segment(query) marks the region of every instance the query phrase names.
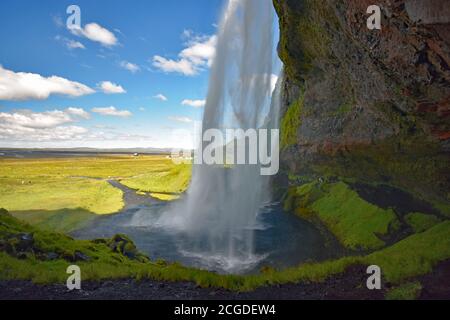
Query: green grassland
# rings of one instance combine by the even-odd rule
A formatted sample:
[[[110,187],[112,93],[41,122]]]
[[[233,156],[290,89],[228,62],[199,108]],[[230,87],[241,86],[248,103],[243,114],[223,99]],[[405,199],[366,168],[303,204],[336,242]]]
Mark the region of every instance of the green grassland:
[[[181,194],[187,189],[191,175],[191,165],[185,164],[180,164],[167,167],[163,170],[156,170],[136,176],[121,179],[122,184],[130,188],[138,190],[142,192],[148,192],[153,194],[156,198],[162,197],[162,194]]]
[[[98,214],[108,214],[116,212],[122,208],[124,204],[122,200],[122,191],[113,187],[106,181],[81,178],[75,178],[59,176],[36,176],[29,179],[30,183],[21,184],[23,177],[12,178],[15,172],[9,172],[10,177],[0,178],[0,202],[5,208],[14,212],[20,211],[39,210],[53,211],[63,209],[75,209],[80,208]]]
[[[244,276],[230,275],[223,275],[185,267],[178,264],[168,264],[162,261],[153,262],[138,253],[131,241],[122,246],[112,246],[113,240],[109,239],[89,241],[74,240],[64,235],[41,230],[20,221],[10,215],[5,211],[0,211],[0,280],[13,279],[31,280],[37,283],[64,283],[67,277],[66,268],[74,262],[74,257],[81,255],[84,259],[76,262],[80,266],[84,280],[97,280],[131,278],[139,280],[143,278],[171,281],[192,281],[203,287],[220,287],[240,291],[248,291],[262,286],[306,281],[321,282],[332,276],[344,272],[350,265],[366,265],[377,264],[382,268],[385,281],[400,289],[391,293],[391,298],[409,297],[412,291],[417,292],[416,288],[402,287],[416,277],[431,271],[433,266],[440,261],[450,258],[450,221],[443,222],[422,233],[415,234],[389,247],[366,256],[355,256],[319,263],[310,263],[280,271],[273,270],[255,275]],[[33,235],[33,243],[26,246],[19,240],[25,235]],[[46,258],[50,251],[58,257],[52,260]]]
[[[107,180],[120,180],[132,189],[149,191],[157,198],[166,201],[177,199],[177,195],[185,191],[190,181],[191,165],[175,165],[172,160],[164,156],[144,156],[134,157],[122,155],[107,155],[94,157],[30,159],[0,159],[0,206],[6,209],[16,216],[42,228],[64,232],[69,232],[82,225],[99,214],[109,214],[118,212],[124,207],[123,192],[109,184]]]

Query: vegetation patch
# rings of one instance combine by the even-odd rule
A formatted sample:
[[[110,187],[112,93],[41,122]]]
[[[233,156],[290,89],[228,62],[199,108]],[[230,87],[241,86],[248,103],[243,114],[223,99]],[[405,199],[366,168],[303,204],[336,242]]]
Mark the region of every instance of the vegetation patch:
[[[172,165],[167,167],[163,170],[154,171],[137,176],[120,180],[122,184],[130,188],[144,192],[159,194],[161,193],[166,194],[180,194],[186,191],[189,185],[191,177],[192,165],[188,164],[184,164],[176,165],[172,163]]]
[[[420,213],[409,213],[409,214],[405,216],[405,220],[410,227],[417,233],[422,232],[432,227],[441,222],[441,220],[437,217],[433,215],[426,214]]]
[[[60,210],[50,211],[38,210],[30,211],[12,212],[11,214],[17,218],[22,220],[43,230],[53,231],[54,232],[69,233],[81,228],[86,225],[97,216],[96,214],[82,209],[62,209]]]
[[[417,281],[413,282],[410,282],[391,289],[386,295],[386,299],[389,300],[414,300],[418,298],[422,289],[422,285]]]
[[[161,193],[151,193],[150,195],[154,198],[155,198],[162,201],[171,201],[176,200],[180,198],[180,195],[173,194]]]
[[[369,263],[379,265],[382,269],[387,281],[394,283],[398,283],[410,277],[426,274],[432,271],[432,267],[439,261],[443,261],[450,258],[450,237],[448,237],[450,230],[450,221],[445,221],[433,227],[422,233],[415,234],[389,247],[377,252],[371,254],[365,259]]]
[[[303,108],[304,100],[304,96],[293,103],[288,109],[281,122],[281,134],[280,143],[281,149],[285,149],[290,146],[297,144],[297,132],[301,125],[301,116]]]
[[[35,210],[50,211],[54,211],[64,209],[81,209],[98,214],[110,214],[118,211],[122,209],[124,205],[122,199],[123,195],[122,191],[113,187],[106,181],[81,178],[75,178],[52,176],[42,176],[44,177],[10,178],[0,178],[0,202],[5,209],[15,212]]]
[[[385,242],[378,237],[388,235],[391,230],[398,228],[399,223],[394,212],[390,209],[385,210],[365,201],[354,191],[349,188],[349,186],[342,182],[334,183],[331,184],[314,182],[291,189],[288,194],[287,202],[285,202],[285,209],[294,209],[296,213],[303,216],[312,214],[320,219],[327,227],[340,241],[346,248],[369,250],[378,249],[384,246]]]

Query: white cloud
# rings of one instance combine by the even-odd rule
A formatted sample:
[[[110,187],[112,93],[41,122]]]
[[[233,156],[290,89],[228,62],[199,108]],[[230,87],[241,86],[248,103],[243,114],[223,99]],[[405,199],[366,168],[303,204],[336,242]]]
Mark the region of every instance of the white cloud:
[[[138,109],[142,112],[145,112],[147,110],[143,107],[141,107]]]
[[[45,77],[38,74],[31,73],[17,72],[5,69],[0,64],[0,100],[33,100],[31,99],[42,100],[47,99],[50,95],[55,94],[65,95],[73,97],[77,97],[94,93],[94,90],[83,84],[65,79],[57,76]]]
[[[140,71],[140,67],[137,65],[130,62],[124,61],[123,60],[120,64],[120,67],[129,71],[132,73],[136,73],[136,72]]]
[[[80,117],[85,119],[89,119],[90,118],[90,114],[83,109],[81,108],[77,108],[71,107],[67,109],[66,108],[66,112],[72,115]]]
[[[63,111],[57,110],[42,112],[33,112],[29,110],[21,110],[9,113],[5,112],[0,113],[0,140],[15,141],[48,141],[74,139],[87,132],[86,128],[72,125],[67,126],[66,124],[72,123],[77,121],[81,118],[87,118],[89,114],[82,109],[76,108],[69,108]]]
[[[98,84],[99,87],[104,93],[109,94],[119,94],[126,93],[126,92],[122,86],[116,84],[109,81],[104,81]]]
[[[77,41],[72,40],[68,40],[66,43],[67,48],[72,49],[85,49],[85,46],[81,43]]]
[[[103,115],[121,117],[128,117],[132,115],[132,114],[130,111],[126,110],[119,110],[114,107],[115,106],[109,106],[111,107],[98,108],[94,108],[93,107],[92,112],[97,113]]]
[[[204,66],[204,65],[211,66],[213,58],[214,58],[216,49],[217,38],[215,35],[208,37],[197,37],[189,42],[189,46],[180,53],[180,57],[186,59],[190,61],[197,67]]]
[[[207,67],[210,67],[215,54],[217,40],[217,36],[192,36],[192,31],[184,31],[183,36],[188,38],[187,47],[178,54],[178,59],[174,60],[165,58],[159,55],[155,55],[153,58],[153,66],[165,72],[169,73],[173,72],[182,74],[188,76],[193,76],[198,74],[202,70]]]
[[[182,101],[182,105],[186,106],[190,106],[196,108],[201,108],[205,106],[206,102],[205,100],[191,100],[187,99]]]
[[[178,122],[187,123],[192,123],[193,121],[194,120],[188,117],[171,116],[170,118],[169,116],[169,120]]]
[[[117,45],[118,41],[116,37],[112,32],[96,23],[89,23],[83,27],[79,27],[73,26],[69,29],[73,34],[78,36],[82,36],[92,41],[97,42],[107,47],[111,47]]]
[[[170,73],[180,73],[187,76],[192,76],[197,74],[198,72],[190,61],[183,59],[177,61],[168,59],[157,55],[153,57],[153,66],[165,72]]]
[[[161,94],[158,94],[153,97],[156,99],[158,99],[162,101],[168,101],[168,99],[165,95]]]
[[[55,25],[59,28],[60,28],[64,27],[64,23],[62,17],[58,15],[54,15],[56,16],[52,16],[52,19]]]
[[[71,50],[78,49],[85,49],[85,46],[81,43],[77,41],[63,37],[58,35],[58,36],[55,37],[55,40],[59,41],[65,45],[67,49]]]

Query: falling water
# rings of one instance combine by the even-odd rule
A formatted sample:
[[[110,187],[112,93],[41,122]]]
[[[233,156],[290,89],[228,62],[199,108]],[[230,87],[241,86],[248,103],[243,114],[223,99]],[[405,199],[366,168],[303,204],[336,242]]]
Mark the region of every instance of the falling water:
[[[239,129],[278,128],[278,104],[275,95],[272,104],[272,79],[274,55],[273,30],[273,20],[274,14],[271,0],[229,0],[219,27],[216,56],[211,69],[209,88],[203,119],[203,132],[208,129]],[[212,166],[203,164],[194,166],[191,185],[184,200],[174,205],[170,211],[162,217],[161,222],[183,230],[190,235],[189,239],[181,250],[186,254],[210,261],[213,268],[217,267],[229,272],[239,272],[257,262],[262,258],[254,255],[253,233],[257,225],[256,217],[264,202],[268,200],[267,189],[268,178],[260,175],[260,165],[235,165],[231,169],[223,166]],[[200,148],[206,147],[200,143]]]

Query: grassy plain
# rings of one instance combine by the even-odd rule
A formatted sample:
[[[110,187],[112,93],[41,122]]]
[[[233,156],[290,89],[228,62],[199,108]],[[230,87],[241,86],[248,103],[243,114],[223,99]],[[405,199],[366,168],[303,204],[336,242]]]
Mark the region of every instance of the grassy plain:
[[[185,191],[190,181],[191,165],[176,166],[171,160],[164,156],[145,156],[134,157],[127,155],[104,155],[95,157],[20,159],[0,159],[0,207],[7,209],[16,216],[29,222],[51,230],[67,232],[98,214],[110,214],[120,211],[124,205],[122,191],[110,185],[107,180],[118,180],[131,188],[148,192],[163,200],[173,200],[181,193]]]

